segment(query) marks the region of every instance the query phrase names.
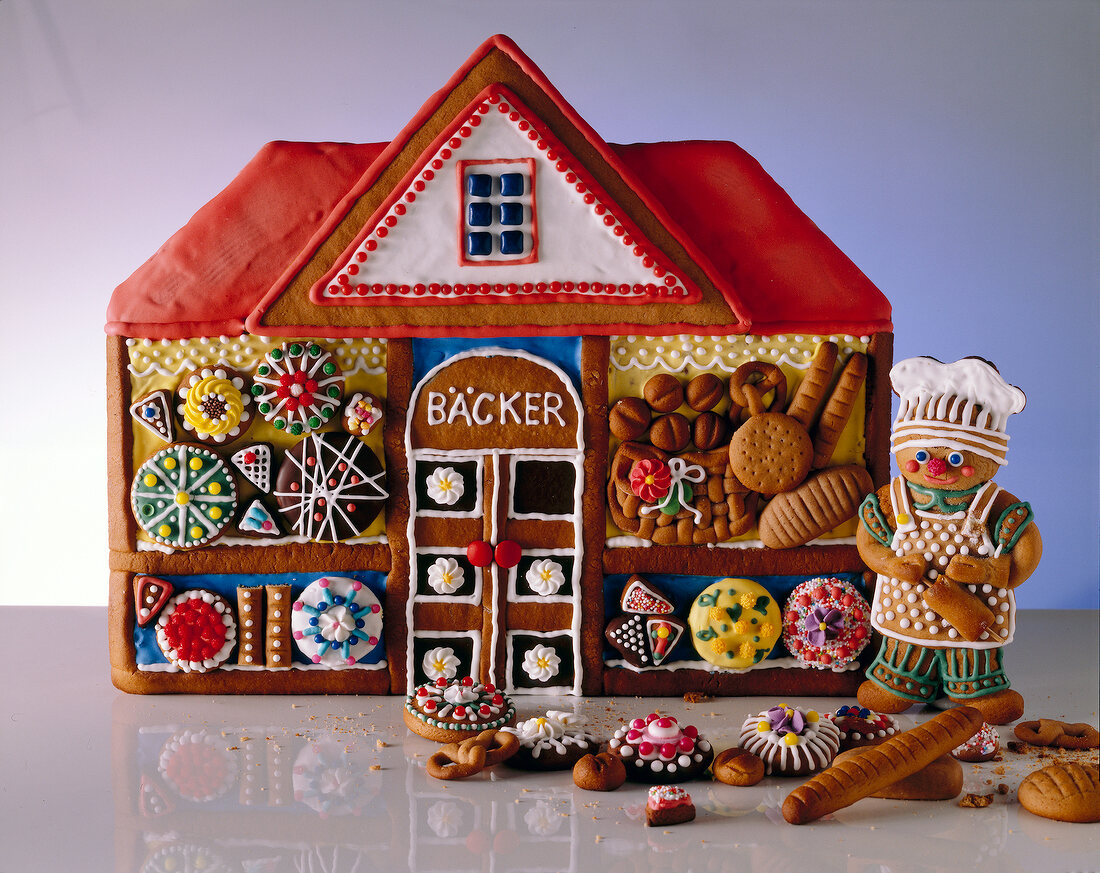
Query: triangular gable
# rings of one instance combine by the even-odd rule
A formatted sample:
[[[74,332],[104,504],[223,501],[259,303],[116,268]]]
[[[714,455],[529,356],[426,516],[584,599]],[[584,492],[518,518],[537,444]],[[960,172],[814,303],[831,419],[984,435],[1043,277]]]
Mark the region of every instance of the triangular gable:
[[[732,288],[606,143],[575,112],[538,70],[506,36],[490,38],[422,109],[356,185],[282,277],[248,317],[245,325],[254,333],[358,335],[367,327],[373,335],[571,332],[573,325],[584,324],[590,333],[613,333],[624,323],[693,329],[720,325],[730,334],[747,330],[749,323]],[[461,133],[472,117],[489,115],[499,103],[480,111],[495,92],[540,134],[547,151],[559,151],[589,195],[604,208],[598,221],[608,220],[598,238],[614,234],[628,257],[612,256],[608,265],[624,269],[629,262],[636,272],[597,278],[526,279],[536,261],[495,267],[466,265],[479,280],[453,283],[450,297],[441,291],[433,298],[448,303],[447,312],[424,304],[432,281],[418,282],[400,274],[398,257],[391,260],[392,281],[380,280],[386,249],[397,252],[398,246],[378,246],[393,227],[412,214],[405,196],[416,191],[417,178],[446,147],[461,153],[466,138]],[[379,282],[359,282],[360,271],[376,251],[380,255]],[[452,272],[458,271],[456,214],[440,248],[457,258]],[[607,301],[647,303],[627,312]],[[551,247],[548,266],[561,262],[560,254]],[[544,306],[547,301],[570,300],[571,306]],[[495,282],[477,275],[496,268]],[[547,170],[537,175],[536,196],[540,190]],[[622,245],[622,236],[631,236],[632,246]],[[508,305],[479,306],[474,300]],[[615,294],[607,294],[607,284],[615,284]],[[375,252],[366,247],[374,236]],[[601,285],[593,297],[592,282]]]
[[[437,139],[435,148],[426,150],[329,272],[311,288],[311,301],[320,305],[413,304],[417,306],[474,302],[513,302],[518,294],[526,302],[575,302],[650,303],[662,298],[696,304],[702,295],[605,193],[581,164],[512,92],[499,85],[490,85]],[[470,251],[480,242],[485,251]]]

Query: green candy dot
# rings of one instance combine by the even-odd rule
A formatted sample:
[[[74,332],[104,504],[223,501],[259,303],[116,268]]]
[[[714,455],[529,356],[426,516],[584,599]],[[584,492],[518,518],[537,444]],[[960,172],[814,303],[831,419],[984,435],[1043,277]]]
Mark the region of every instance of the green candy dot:
[[[302,352],[302,346],[297,343],[292,343],[288,349],[288,353],[293,356],[299,356]]]
[[[322,348],[318,345],[314,344],[309,347],[309,355],[313,357],[318,357],[322,352]]]
[[[330,386],[326,392],[328,396],[334,399],[338,398],[340,395],[340,389],[336,386]]]
[[[275,428],[281,430],[286,427],[286,421],[280,418],[276,418],[272,423]]]
[[[325,375],[332,375],[335,371],[335,365],[331,362],[327,362],[322,366],[322,370]]]
[[[271,411],[271,404],[267,402],[264,402],[259,404],[258,408],[261,413],[265,415]]]
[[[318,428],[321,424],[321,420],[316,416],[312,416],[308,419],[308,423],[311,429]]]
[[[281,361],[284,353],[281,349],[274,349],[270,354],[270,356],[273,361]]]
[[[321,410],[321,414],[325,420],[331,419],[335,411],[333,407],[326,406]]]
[[[263,386],[256,384],[254,384],[251,389],[251,394],[257,397],[262,394],[264,390]]]
[[[262,376],[266,376],[270,374],[271,370],[269,366],[265,364],[261,364],[258,368],[258,374]]]
[[[141,508],[141,513],[145,516],[149,516],[153,515],[154,511],[154,507],[150,504],[143,504]]]
[[[289,431],[292,435],[300,435],[303,429],[301,423],[296,422],[290,426]]]

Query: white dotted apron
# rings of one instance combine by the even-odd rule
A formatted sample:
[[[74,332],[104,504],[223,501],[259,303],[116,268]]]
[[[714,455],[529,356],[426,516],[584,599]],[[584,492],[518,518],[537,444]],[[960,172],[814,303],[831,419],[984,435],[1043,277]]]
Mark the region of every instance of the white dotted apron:
[[[1015,600],[1011,590],[988,585],[965,585],[966,589],[984,600],[995,615],[994,628],[1003,641],[997,641],[984,632],[978,641],[966,641],[939,615],[923,602],[921,595],[945,568],[955,554],[993,556],[999,553],[990,539],[987,518],[1000,488],[993,482],[988,482],[977,492],[968,509],[949,514],[914,509],[906,482],[901,476],[891,482],[891,499],[894,509],[896,527],[891,547],[898,557],[913,553],[922,554],[928,566],[923,580],[914,584],[879,574],[872,609],[872,626],[887,636],[935,648],[957,648],[984,649],[1000,647],[1012,640],[1015,621]]]

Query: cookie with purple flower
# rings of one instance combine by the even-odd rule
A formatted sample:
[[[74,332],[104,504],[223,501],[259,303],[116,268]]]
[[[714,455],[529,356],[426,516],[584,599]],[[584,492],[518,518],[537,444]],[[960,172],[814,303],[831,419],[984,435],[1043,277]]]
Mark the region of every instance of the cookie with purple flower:
[[[814,710],[805,710],[785,704],[780,704],[756,715],[748,717],[743,724],[740,736],[740,746],[764,760],[766,775],[794,776],[815,772],[827,768],[839,749],[839,731],[833,721],[822,717]]]
[[[870,607],[856,587],[847,581],[835,578],[815,578],[802,583],[793,590],[785,605],[783,619],[783,644],[802,663],[812,668],[842,670],[859,656],[870,640]]]

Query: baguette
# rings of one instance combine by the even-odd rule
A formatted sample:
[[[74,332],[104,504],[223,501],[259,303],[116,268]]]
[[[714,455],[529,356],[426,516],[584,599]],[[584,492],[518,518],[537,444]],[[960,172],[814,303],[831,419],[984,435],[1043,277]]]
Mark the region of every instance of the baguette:
[[[791,824],[805,824],[846,807],[920,770],[967,740],[982,727],[983,717],[980,711],[972,707],[960,707],[940,713],[929,721],[913,729],[896,735],[876,746],[868,747],[864,754],[837,763],[794,789],[784,802],[782,809],[784,818]]]

